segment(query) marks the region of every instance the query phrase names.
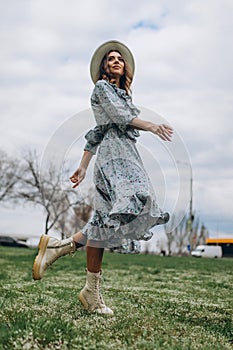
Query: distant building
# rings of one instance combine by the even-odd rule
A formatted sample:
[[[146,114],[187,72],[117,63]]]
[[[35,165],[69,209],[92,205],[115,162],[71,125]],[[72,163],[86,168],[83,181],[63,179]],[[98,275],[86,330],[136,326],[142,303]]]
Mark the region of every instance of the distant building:
[[[206,244],[209,245],[217,245],[222,247],[222,256],[225,257],[233,257],[233,238],[207,238],[206,240]]]

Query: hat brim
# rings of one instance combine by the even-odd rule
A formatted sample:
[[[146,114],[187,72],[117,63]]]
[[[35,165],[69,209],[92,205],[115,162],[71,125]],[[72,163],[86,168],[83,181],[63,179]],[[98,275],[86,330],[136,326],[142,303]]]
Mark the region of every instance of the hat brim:
[[[90,65],[90,72],[92,80],[94,84],[98,81],[99,77],[99,71],[100,65],[104,56],[110,51],[115,50],[120,52],[123,58],[128,64],[131,70],[132,75],[134,75],[135,66],[134,59],[132,53],[127,46],[122,43],[118,41],[113,40],[104,43],[100,46],[97,48],[92,57]]]

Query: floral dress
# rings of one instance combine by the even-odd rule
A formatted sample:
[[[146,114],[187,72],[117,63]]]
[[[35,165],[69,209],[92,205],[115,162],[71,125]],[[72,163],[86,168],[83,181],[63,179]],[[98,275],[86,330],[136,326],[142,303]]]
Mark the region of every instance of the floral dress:
[[[97,125],[94,129],[90,130],[84,137],[88,140],[84,149],[97,154],[94,169],[94,182],[95,186],[94,209],[92,217],[82,230],[83,234],[87,236],[87,239],[101,242],[101,247],[116,248],[124,253],[133,252],[137,252],[141,249],[139,240],[149,240],[153,234],[150,230],[156,225],[165,223],[168,220],[163,215],[156,202],[154,191],[136,147],[136,138],[141,134],[130,125],[131,120],[138,116],[140,112],[133,104],[130,96],[126,94],[125,90],[119,88],[115,85],[103,80],[99,80],[96,84],[91,97],[91,105],[93,110]]]

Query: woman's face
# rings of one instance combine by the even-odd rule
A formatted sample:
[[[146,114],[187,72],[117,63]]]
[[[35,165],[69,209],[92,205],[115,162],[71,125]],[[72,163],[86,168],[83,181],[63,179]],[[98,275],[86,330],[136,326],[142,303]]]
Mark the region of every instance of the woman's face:
[[[124,60],[119,52],[115,51],[111,51],[108,55],[107,57],[107,61],[108,73],[109,73],[114,77],[120,77],[124,75],[124,69],[125,65]]]

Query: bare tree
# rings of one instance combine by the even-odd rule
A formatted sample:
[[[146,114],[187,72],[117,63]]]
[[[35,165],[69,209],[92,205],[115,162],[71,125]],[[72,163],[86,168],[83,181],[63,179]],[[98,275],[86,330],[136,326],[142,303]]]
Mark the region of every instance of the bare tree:
[[[193,215],[192,231],[192,235],[190,238],[190,245],[192,250],[197,246],[203,244],[205,244],[206,238],[207,238],[209,234],[204,224],[203,223],[200,227],[200,221],[199,217],[195,215],[194,217]]]
[[[169,221],[165,226],[164,224],[164,230],[167,240],[167,245],[168,255],[172,255],[172,252],[178,252],[178,254],[182,254],[184,250],[188,243],[189,232],[188,231],[188,223],[187,216],[184,212],[180,212],[182,213],[172,215]]]
[[[184,214],[182,219],[180,223],[176,226],[176,219],[175,215],[172,216],[169,222],[165,227],[165,233],[167,237],[167,246],[169,253],[172,247],[174,247],[179,255],[184,253],[185,248],[189,245],[191,251],[197,246],[201,244],[205,244],[205,241],[208,236],[208,232],[206,228],[202,223],[200,228],[200,222],[198,216],[193,217],[192,226],[192,235],[190,235],[190,218]]]
[[[88,204],[87,205],[86,198],[84,201],[83,197],[78,204],[79,205],[76,205],[72,206],[72,210],[69,210],[60,216],[57,221],[55,225],[56,229],[61,232],[62,238],[67,237],[81,230],[88,221],[91,215],[93,209],[92,205]],[[90,192],[91,191],[88,191],[87,198]]]
[[[20,175],[21,169],[19,162],[19,161],[8,156],[7,153],[2,150],[0,150],[0,202],[5,202],[10,200],[14,200],[15,196],[14,195],[14,190],[17,183],[18,176]]]
[[[39,169],[39,163],[37,153],[29,151],[24,157],[23,174],[20,179],[20,185],[17,191],[17,197],[21,199],[26,203],[30,203],[36,206],[40,206],[44,209],[46,217],[45,224],[45,229],[44,233],[47,234],[58,222],[68,211],[71,207],[76,206],[80,203],[80,199],[75,191],[71,188],[64,190],[61,185],[61,175],[52,163],[43,173]]]
[[[72,219],[72,217],[69,208],[68,210],[64,210],[63,213],[61,213],[54,224],[54,228],[58,231],[60,232],[62,240],[63,239],[71,235],[72,235],[73,232],[71,232],[70,225],[71,224],[69,224]],[[64,209],[66,209],[66,203],[64,203]]]
[[[85,192],[84,196],[80,198],[80,203],[79,201],[78,205],[74,205],[71,210],[68,211],[67,215],[62,215],[57,222],[56,227],[59,231],[64,232],[64,236],[69,236],[81,230],[88,221],[92,213],[93,209],[93,204],[94,190],[92,186],[90,186]]]
[[[195,248],[197,243],[197,241],[199,234],[199,217],[197,217],[197,219],[196,217],[194,221],[193,219],[192,228],[192,234],[191,241],[190,243],[192,248]]]
[[[206,238],[210,237],[209,236],[209,233],[207,229],[203,223],[200,228],[199,233],[196,240],[196,246],[201,245],[207,244],[206,243]]]
[[[80,205],[74,207],[75,217],[76,217],[76,221],[80,229],[87,223],[92,213],[93,209],[93,204],[94,192],[93,187],[89,187],[89,188],[86,194],[85,198]]]
[[[172,253],[173,247],[174,249],[174,244],[176,240],[177,233],[176,220],[175,214],[173,214],[170,219],[168,224],[165,224],[164,227],[164,231],[167,238],[167,245],[168,255],[171,255]]]
[[[185,215],[179,225],[176,229],[175,236],[176,246],[178,250],[178,255],[180,255],[182,254],[185,247],[187,246],[188,242],[188,221],[186,216]]]

